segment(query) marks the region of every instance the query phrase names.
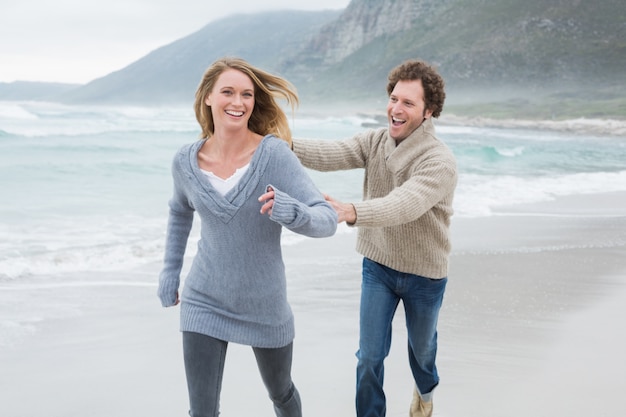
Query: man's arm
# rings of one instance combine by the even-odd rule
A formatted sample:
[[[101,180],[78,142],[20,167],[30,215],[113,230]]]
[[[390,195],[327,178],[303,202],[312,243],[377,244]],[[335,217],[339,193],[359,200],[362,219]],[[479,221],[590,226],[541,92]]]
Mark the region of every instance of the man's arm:
[[[436,205],[440,204],[442,209],[452,213],[452,197],[457,181],[456,167],[453,161],[432,161],[428,166],[424,166],[401,185],[397,187],[384,197],[374,198],[354,203],[355,212],[359,214],[355,226],[376,227],[395,226],[414,221],[418,219]]]
[[[323,172],[352,169],[360,168],[364,168],[367,155],[366,153],[369,148],[363,144],[363,140],[366,140],[367,136],[361,135],[357,135],[352,138],[338,141],[339,140],[297,139],[293,139],[293,151],[305,167]]]

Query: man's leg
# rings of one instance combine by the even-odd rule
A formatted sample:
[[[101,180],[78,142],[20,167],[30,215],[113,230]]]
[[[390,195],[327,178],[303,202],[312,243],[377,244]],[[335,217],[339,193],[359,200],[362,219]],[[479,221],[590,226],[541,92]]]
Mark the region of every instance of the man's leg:
[[[439,384],[439,378],[436,365],[437,341],[437,327],[439,312],[441,308],[447,282],[447,278],[439,279],[431,279],[414,275],[410,286],[402,298],[405,309],[408,338],[408,345],[409,361],[416,386],[416,397],[413,402],[412,410],[417,407],[424,411],[410,415],[415,416],[428,416],[432,411],[432,396],[434,388]]]
[[[392,325],[392,320],[399,302],[399,298],[394,292],[394,282],[393,271],[364,257],[363,263],[360,314],[360,338],[359,343],[357,373],[356,407],[357,417],[383,417],[386,413],[386,401],[383,389],[384,373],[384,360],[389,353],[391,343]]]

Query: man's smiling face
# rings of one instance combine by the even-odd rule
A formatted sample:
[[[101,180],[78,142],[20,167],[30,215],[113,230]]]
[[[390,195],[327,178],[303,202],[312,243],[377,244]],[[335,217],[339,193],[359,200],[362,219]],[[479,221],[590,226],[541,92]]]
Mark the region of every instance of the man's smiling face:
[[[416,129],[421,125],[423,121],[432,115],[432,111],[425,109],[424,93],[421,80],[399,80],[390,95],[387,107],[387,111],[389,126],[389,135],[398,143],[406,138]]]

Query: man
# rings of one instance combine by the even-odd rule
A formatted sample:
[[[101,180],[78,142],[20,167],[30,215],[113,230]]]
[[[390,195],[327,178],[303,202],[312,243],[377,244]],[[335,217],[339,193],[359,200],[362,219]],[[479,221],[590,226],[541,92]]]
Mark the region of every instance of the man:
[[[383,417],[387,411],[383,388],[384,362],[391,346],[391,324],[400,299],[405,309],[408,338],[409,363],[415,382],[414,398],[410,408],[410,417],[432,416],[432,391],[440,383],[435,362],[437,347],[437,321],[447,281],[448,257],[450,251],[449,228],[453,196],[457,181],[456,160],[448,147],[437,139],[431,118],[440,116],[445,98],[444,81],[434,68],[422,61],[408,60],[389,72],[387,91],[389,99],[387,106],[388,127],[364,132],[344,141],[294,140],[293,149],[304,166],[321,171],[365,168],[363,202],[345,203],[326,197],[337,211],[339,220],[358,228],[357,251],[363,255],[359,348],[358,352],[356,405],[357,417]]]

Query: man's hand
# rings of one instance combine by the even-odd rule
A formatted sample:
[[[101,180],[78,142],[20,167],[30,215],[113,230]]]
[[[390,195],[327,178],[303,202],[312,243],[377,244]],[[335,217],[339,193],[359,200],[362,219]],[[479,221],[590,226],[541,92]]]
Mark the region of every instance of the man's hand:
[[[350,203],[345,203],[338,201],[334,199],[328,195],[324,194],[325,200],[334,208],[338,215],[338,223],[344,222],[344,221],[348,224],[355,224],[357,217],[355,207]]]

